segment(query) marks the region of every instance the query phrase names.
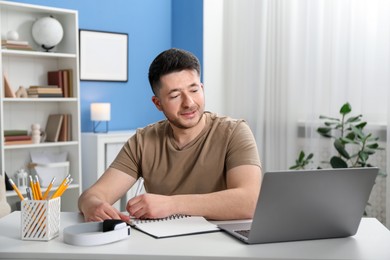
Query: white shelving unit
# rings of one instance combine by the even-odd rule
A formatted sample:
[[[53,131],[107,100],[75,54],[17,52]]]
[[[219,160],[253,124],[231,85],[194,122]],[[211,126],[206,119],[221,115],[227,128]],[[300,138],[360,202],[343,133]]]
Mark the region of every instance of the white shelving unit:
[[[2,73],[7,75],[12,91],[16,92],[20,85],[26,88],[32,85],[47,85],[47,71],[66,69],[73,69],[73,96],[68,98],[9,98],[4,95],[4,80],[2,79],[0,85],[0,171],[1,181],[3,181],[5,171],[10,178],[21,168],[27,169],[27,164],[31,161],[30,152],[35,151],[46,151],[50,153],[67,152],[70,165],[69,169],[74,181],[62,197],[61,211],[77,211],[77,200],[81,192],[81,167],[80,116],[78,42],[78,11],[10,2],[0,1],[0,25],[1,39],[6,39],[7,32],[11,30],[17,31],[19,35],[19,40],[28,41],[35,51],[12,50],[2,49],[0,57],[0,66]],[[4,130],[18,129],[31,130],[32,123],[39,123],[44,130],[49,114],[72,114],[71,126],[72,136],[72,141],[19,145],[4,145]],[[61,42],[50,52],[46,52],[35,43],[32,37],[31,28],[37,19],[51,15],[60,22],[64,31],[64,36]],[[6,191],[7,200],[14,210],[19,200],[14,191]]]

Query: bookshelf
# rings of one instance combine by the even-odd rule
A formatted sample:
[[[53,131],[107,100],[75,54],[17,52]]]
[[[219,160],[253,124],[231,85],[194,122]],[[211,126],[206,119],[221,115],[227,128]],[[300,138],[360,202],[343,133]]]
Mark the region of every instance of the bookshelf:
[[[0,87],[0,176],[3,181],[5,171],[9,177],[15,178],[15,173],[22,168],[29,172],[27,166],[31,161],[30,152],[36,152],[59,153],[66,152],[69,163],[69,172],[74,180],[62,197],[61,202],[61,211],[77,211],[77,200],[81,192],[81,168],[80,115],[78,41],[78,11],[4,1],[0,1],[0,25],[1,39],[5,40],[8,32],[12,30],[19,34],[19,40],[28,42],[33,50],[27,50],[1,49],[0,64],[2,75]],[[4,130],[21,129],[27,130],[31,133],[31,124],[39,124],[44,131],[49,114],[71,114],[71,125],[69,129],[72,137],[69,141],[49,142],[44,142],[33,144],[11,144],[5,145],[4,136]],[[48,85],[48,71],[72,70],[72,75],[69,79],[72,90],[72,96],[68,97],[22,98],[6,97],[3,75],[6,75],[12,92],[16,92],[19,87],[39,86]],[[64,33],[62,41],[50,52],[46,52],[33,40],[31,30],[33,24],[37,19],[51,15],[61,23]],[[13,210],[18,209],[19,199],[13,191],[6,191],[7,200]]]

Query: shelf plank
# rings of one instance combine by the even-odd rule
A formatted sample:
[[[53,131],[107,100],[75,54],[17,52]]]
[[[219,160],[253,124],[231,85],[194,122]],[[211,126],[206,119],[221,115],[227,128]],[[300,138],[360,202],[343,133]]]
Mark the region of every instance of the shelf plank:
[[[15,145],[5,145],[4,148],[5,150],[18,149],[35,148],[52,147],[69,146],[73,145],[77,145],[80,143],[77,141],[69,141],[65,142],[46,142],[37,144],[33,144]]]
[[[3,98],[3,101],[6,102],[78,102],[78,99],[74,97],[70,98],[58,97],[60,98]]]
[[[38,57],[57,58],[76,58],[77,56],[76,54],[70,53],[64,53],[50,52],[34,51],[16,50],[2,49],[1,51],[2,55],[7,56],[21,56]]]

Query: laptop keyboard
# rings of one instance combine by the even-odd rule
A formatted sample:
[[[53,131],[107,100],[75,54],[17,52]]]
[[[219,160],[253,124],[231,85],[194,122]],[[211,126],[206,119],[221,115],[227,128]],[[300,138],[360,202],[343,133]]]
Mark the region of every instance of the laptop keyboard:
[[[243,236],[248,238],[249,236],[249,234],[250,230],[235,230],[235,232]]]

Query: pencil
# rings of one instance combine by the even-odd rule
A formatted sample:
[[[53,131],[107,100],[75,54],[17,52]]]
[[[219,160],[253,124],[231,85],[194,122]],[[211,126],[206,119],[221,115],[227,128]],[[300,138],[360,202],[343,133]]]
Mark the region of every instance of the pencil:
[[[69,186],[73,181],[73,178],[70,178],[66,184],[64,185],[59,194],[57,197],[62,196],[62,195]]]
[[[52,196],[51,199],[58,197],[61,192],[61,191],[66,183],[67,183],[70,177],[70,173],[62,182],[55,192]]]
[[[13,188],[14,190],[17,194],[20,199],[20,200],[24,200],[25,199],[15,184],[12,180],[12,179],[9,178],[9,182]]]
[[[32,193],[33,200],[34,200],[38,199],[35,197],[37,196],[36,194],[35,187],[33,179],[31,175],[29,175],[30,183],[30,185]]]
[[[35,182],[37,194],[37,199],[40,200],[42,199],[42,194],[39,180],[38,175],[35,175],[36,182]]]
[[[54,176],[50,183],[45,192],[42,198],[42,200],[46,200],[53,185],[56,178]]]

